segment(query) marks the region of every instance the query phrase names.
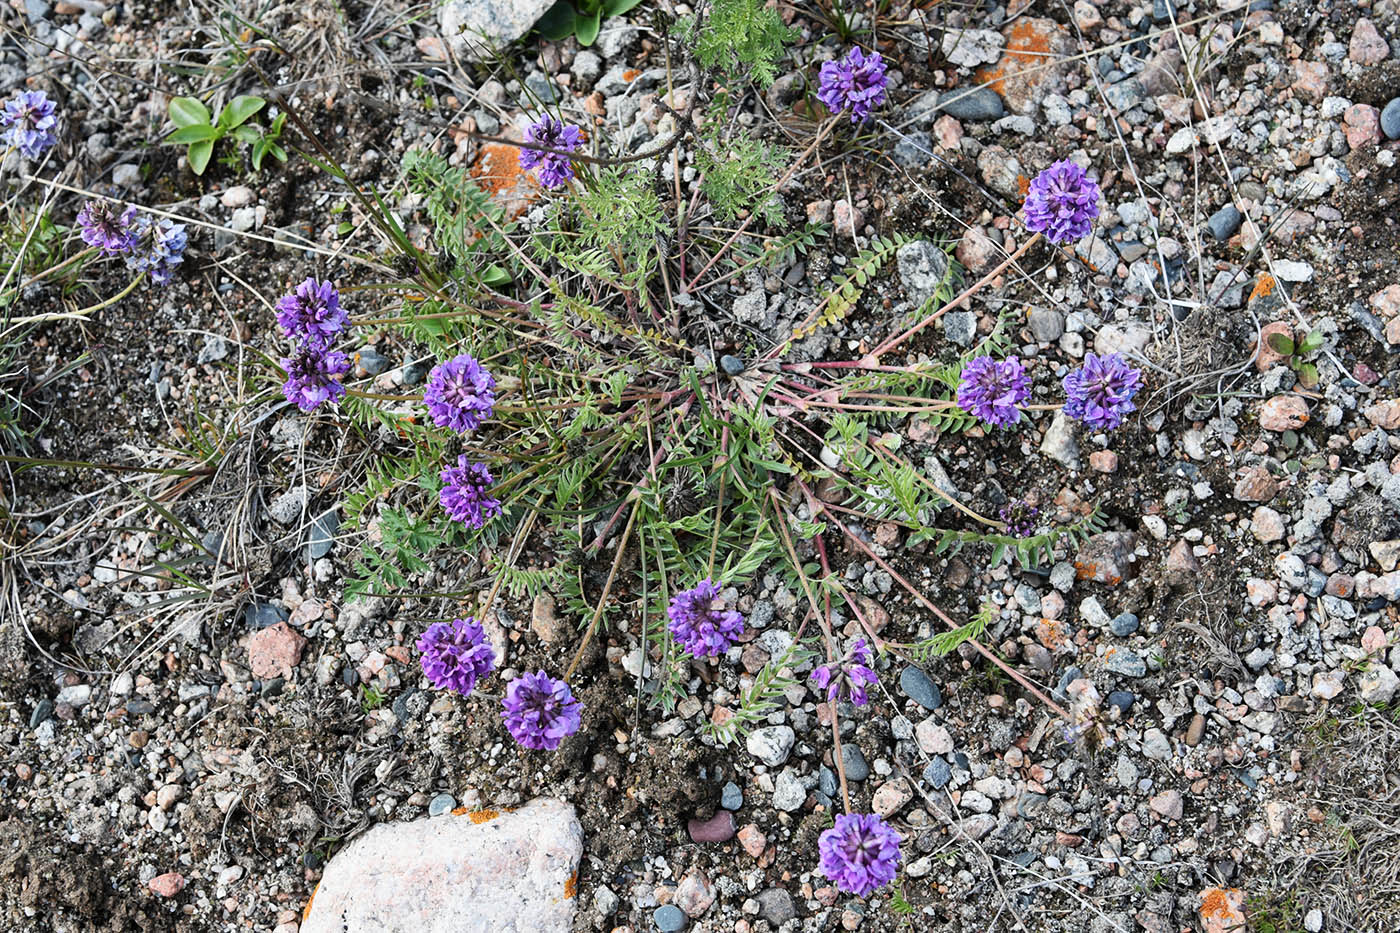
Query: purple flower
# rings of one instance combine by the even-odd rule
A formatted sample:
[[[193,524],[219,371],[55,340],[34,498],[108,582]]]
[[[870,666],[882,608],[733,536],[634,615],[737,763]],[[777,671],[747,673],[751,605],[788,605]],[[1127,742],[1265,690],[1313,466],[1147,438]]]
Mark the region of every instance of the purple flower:
[[[1086,355],[1082,368],[1072,371],[1064,377],[1063,384],[1067,397],[1064,409],[1066,415],[1095,429],[1108,430],[1117,428],[1127,413],[1136,410],[1132,399],[1142,385],[1142,373],[1131,365],[1119,354],[1113,353],[1100,356],[1090,353]]]
[[[470,354],[462,354],[433,368],[424,391],[424,402],[435,424],[463,434],[474,430],[493,413],[495,380]]]
[[[5,103],[3,112],[0,116],[0,126],[5,130],[3,138],[6,143],[19,149],[26,158],[36,159],[47,149],[58,142],[54,129],[57,124],[55,105],[43,91],[24,91]]]
[[[417,642],[417,647],[421,654],[421,668],[435,688],[457,691],[464,695],[470,694],[478,680],[489,674],[494,668],[496,658],[481,625],[475,618],[469,618],[431,624]]]
[[[999,362],[988,356],[981,356],[970,361],[964,368],[957,392],[957,403],[962,409],[993,426],[1006,427],[1020,420],[1020,412],[1017,406],[1029,398],[1029,379],[1019,358],[1013,356]]]
[[[743,634],[744,618],[736,611],[715,608],[713,604],[719,593],[719,588],[711,579],[705,579],[691,589],[679,593],[673,597],[668,607],[669,625],[671,633],[687,652],[696,657],[719,655],[727,650],[738,635]]]
[[[309,412],[328,401],[336,402],[345,395],[345,387],[335,377],[344,375],[350,369],[350,361],[344,353],[304,346],[296,356],[282,359],[281,364],[289,376],[282,389],[288,401],[295,402],[303,412]]]
[[[110,256],[129,252],[137,245],[139,233],[136,227],[137,208],[133,206],[122,209],[119,204],[109,201],[88,201],[76,216],[83,241]]]
[[[503,702],[503,716],[507,729],[519,744],[532,749],[552,751],[558,747],[563,738],[576,732],[581,724],[581,704],[575,699],[566,683],[552,678],[542,671],[532,674],[526,673],[512,681],[507,687]]]
[[[850,109],[852,123],[862,123],[869,119],[872,109],[883,104],[886,98],[886,65],[877,51],[866,56],[859,47],[853,47],[841,60],[824,62],[820,71],[820,84],[817,97],[831,113],[836,114]]]
[[[444,485],[440,492],[440,504],[452,518],[472,528],[482,528],[490,519],[503,512],[500,501],[486,494],[494,479],[483,464],[470,462],[466,454],[461,454],[457,466],[444,468],[439,475]]]
[[[1040,514],[1040,509],[1024,501],[1018,501],[1004,506],[999,510],[999,516],[1006,525],[1006,531],[1010,536],[1025,538],[1033,535],[1036,527],[1036,521]]]
[[[522,148],[519,157],[520,167],[527,170],[538,168],[537,175],[540,183],[547,188],[559,187],[575,176],[570,158],[560,153],[544,152],[537,149]],[[551,149],[574,151],[580,143],[580,127],[573,125],[565,125],[559,120],[546,115],[528,128],[524,140]]]
[[[878,814],[843,814],[836,817],[834,827],[821,833],[818,841],[820,871],[841,890],[864,898],[894,880],[900,859],[900,837]]]
[[[186,227],[164,218],[155,220],[146,215],[139,215],[134,226],[136,240],[132,249],[126,256],[127,267],[135,272],[148,274],[155,285],[165,286],[173,279],[174,267],[183,262],[183,253],[187,244]]]
[[[1101,193],[1098,184],[1075,163],[1069,160],[1060,160],[1040,173],[1030,184],[1024,205],[1026,227],[1032,231],[1042,233],[1053,243],[1059,245],[1079,239],[1091,233],[1094,219],[1099,215],[1098,202]]]
[[[872,654],[864,637],[855,640],[842,659],[816,668],[809,677],[821,689],[826,690],[828,702],[847,698],[856,706],[866,705],[868,699],[865,687],[877,683],[877,676],[871,668]]]
[[[348,315],[340,305],[338,291],[332,281],[319,281],[313,277],[309,277],[291,293],[280,298],[276,304],[277,320],[288,337],[299,340],[308,346],[325,347],[349,325]]]

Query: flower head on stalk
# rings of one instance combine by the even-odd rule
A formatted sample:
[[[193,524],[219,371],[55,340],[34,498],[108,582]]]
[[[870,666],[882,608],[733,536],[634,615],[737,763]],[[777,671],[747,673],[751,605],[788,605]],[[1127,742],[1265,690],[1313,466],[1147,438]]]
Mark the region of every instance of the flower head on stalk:
[[[508,731],[524,747],[539,750],[556,750],[564,738],[577,732],[581,724],[581,705],[565,682],[553,679],[542,671],[533,673],[526,673],[511,681],[507,688],[503,701],[503,718]]]
[[[290,293],[279,299],[276,305],[277,320],[287,336],[309,346],[327,347],[334,338],[349,326],[348,314],[340,305],[340,294],[332,281],[321,281],[309,276]]]
[[[496,658],[481,624],[473,617],[433,623],[417,642],[422,669],[434,687],[453,691],[466,695],[471,693],[478,680],[493,671]]]
[[[4,130],[3,138],[6,143],[15,147],[28,159],[36,159],[46,150],[57,143],[57,137],[54,131],[57,121],[54,104],[43,91],[22,91],[14,98],[7,101],[0,116],[0,125]]]
[[[484,464],[471,462],[466,455],[461,454],[456,466],[443,469],[439,475],[444,484],[440,492],[440,504],[454,520],[463,522],[467,527],[479,529],[488,521],[503,512],[501,502],[487,494],[494,479]]]
[[[541,185],[547,188],[560,187],[575,176],[571,160],[567,156],[557,152],[547,152],[532,148],[521,148],[519,156],[519,164],[524,170],[538,169],[537,176]],[[581,132],[579,127],[546,115],[526,130],[525,141],[550,149],[572,152],[579,146]]]
[[[337,377],[342,376],[350,370],[350,360],[344,353],[311,347],[303,346],[295,357],[281,359],[281,364],[288,376],[283,388],[284,395],[304,412],[311,412],[326,402],[337,402],[345,395],[346,389]]]
[[[135,272],[148,274],[155,285],[164,286],[172,281],[175,267],[182,263],[188,240],[185,226],[165,218],[155,219],[143,214],[137,217],[135,225],[136,242],[133,248],[126,256],[127,267]]]
[[[483,420],[490,417],[494,408],[496,382],[493,376],[483,368],[473,356],[464,353],[434,367],[429,375],[423,398],[431,418],[436,425],[464,434],[479,427]]]
[[[1020,359],[1014,356],[998,361],[989,356],[979,356],[965,365],[957,392],[957,404],[964,410],[992,426],[1006,427],[1020,420],[1021,414],[1018,406],[1027,400],[1030,394],[1030,383]]]
[[[887,86],[886,65],[877,51],[867,55],[858,47],[853,47],[840,60],[824,62],[820,71],[818,98],[833,115],[849,110],[852,123],[863,123],[869,119],[873,109],[883,104],[886,98]]]
[[[871,667],[872,659],[871,649],[862,636],[855,640],[842,658],[835,662],[817,667],[809,678],[826,692],[828,701],[847,698],[856,706],[866,705],[868,698],[865,687],[876,683],[878,678]]]
[[[1053,244],[1062,245],[1079,239],[1089,234],[1098,215],[1099,186],[1083,169],[1070,160],[1060,160],[1041,172],[1030,184],[1024,204],[1025,220],[1028,229],[1044,234]]]
[[[743,632],[744,622],[742,615],[734,610],[715,607],[719,592],[719,586],[710,579],[704,579],[691,589],[678,593],[672,599],[668,608],[669,626],[671,633],[687,652],[696,657],[715,656],[728,650],[735,638]]]
[[[1131,366],[1120,354],[1113,353],[1100,356],[1089,352],[1082,367],[1064,376],[1063,385],[1066,393],[1065,414],[1095,429],[1110,430],[1117,428],[1127,414],[1135,410],[1134,397],[1143,384],[1141,371]]]
[[[864,814],[843,814],[836,817],[834,826],[819,835],[819,867],[823,874],[841,890],[864,898],[894,880],[900,859],[900,837],[877,813]]]
[[[87,201],[77,215],[77,223],[80,229],[80,235],[85,243],[100,250],[104,255],[111,256],[129,253],[137,246],[139,235],[136,206],[123,207],[116,202],[103,200]]]

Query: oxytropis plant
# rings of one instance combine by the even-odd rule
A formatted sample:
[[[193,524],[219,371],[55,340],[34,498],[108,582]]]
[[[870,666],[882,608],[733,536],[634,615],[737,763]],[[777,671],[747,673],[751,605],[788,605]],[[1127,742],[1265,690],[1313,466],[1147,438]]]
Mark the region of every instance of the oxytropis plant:
[[[418,640],[424,675],[433,686],[479,700],[497,660],[484,627],[500,594],[555,597],[583,630],[569,663],[557,658],[502,685],[500,725],[525,750],[554,751],[593,716],[602,724],[614,711],[587,708],[578,668],[600,627],[629,625],[644,649],[641,692],[659,709],[670,711],[708,668],[740,684],[735,701],[707,727],[706,741],[725,744],[772,712],[803,670],[828,707],[840,767],[838,705],[865,706],[876,688],[881,655],[923,660],[968,643],[1068,721],[1069,715],[981,643],[986,612],[960,625],[930,601],[873,546],[862,525],[880,521],[940,551],[974,545],[1030,566],[1101,527],[1096,513],[1064,527],[1046,521],[1033,503],[1006,505],[996,517],[981,514],[906,459],[888,436],[893,426],[918,419],[947,435],[976,426],[1012,431],[1038,411],[1056,409],[1096,430],[1113,430],[1133,410],[1142,375],[1119,355],[1093,356],[1063,378],[1064,404],[1032,404],[1032,371],[999,326],[970,353],[933,359],[913,342],[940,316],[965,305],[1037,241],[1064,245],[1091,232],[1100,200],[1097,184],[1073,162],[1058,162],[1032,181],[1023,213],[1031,237],[997,269],[959,292],[955,266],[936,295],[858,359],[814,359],[810,337],[859,309],[862,286],[905,239],[875,240],[849,264],[853,271],[816,299],[805,318],[777,336],[752,335],[716,322],[713,307],[726,281],[790,262],[829,232],[819,225],[786,230],[781,190],[833,133],[860,132],[888,96],[885,64],[878,53],[853,49],[820,66],[816,97],[829,113],[808,127],[809,146],[795,158],[741,128],[743,75],[770,76],[777,53],[752,38],[788,34],[763,4],[731,0],[713,22],[749,24],[721,42],[703,21],[684,27],[693,44],[668,42],[677,72],[691,75],[686,91],[663,99],[665,131],[641,151],[624,154],[565,112],[531,114],[518,159],[542,187],[528,238],[459,170],[429,151],[410,152],[404,171],[436,241],[426,250],[384,226],[415,272],[395,287],[403,302],[388,318],[374,307],[373,327],[391,325],[435,362],[420,395],[388,395],[349,385],[348,355],[332,346],[358,327],[332,284],[311,277],[278,303],[278,320],[296,349],[282,363],[285,396],[302,410],[377,434],[381,455],[345,505],[348,516],[372,525],[348,594],[392,594],[413,589],[438,553],[477,555],[493,582],[487,592],[438,592],[414,604],[447,610]],[[820,870],[843,890],[865,897],[894,879],[900,859],[898,831],[876,814],[854,812],[842,770],[840,815],[820,839]],[[834,543],[874,562],[948,630],[905,644],[882,638],[828,550]],[[753,676],[732,668],[750,632],[739,601],[745,584],[764,566],[800,597],[799,620],[785,649]],[[688,193],[677,167],[684,152],[701,170]],[[859,634],[839,641],[838,624],[849,621]]]

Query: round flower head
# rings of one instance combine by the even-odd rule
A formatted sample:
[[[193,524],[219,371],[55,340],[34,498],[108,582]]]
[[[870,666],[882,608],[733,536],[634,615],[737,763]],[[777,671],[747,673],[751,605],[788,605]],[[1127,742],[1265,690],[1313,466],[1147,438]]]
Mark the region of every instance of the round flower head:
[[[570,158],[560,153],[541,151],[537,149],[522,148],[519,157],[519,165],[526,170],[538,168],[537,176],[541,185],[547,188],[559,187],[575,176]],[[574,151],[580,143],[580,128],[545,115],[537,122],[529,127],[525,134],[525,141],[552,149]]]
[[[0,124],[4,129],[3,140],[9,145],[16,147],[26,158],[36,159],[47,149],[58,142],[54,129],[57,124],[55,105],[43,91],[24,91],[6,102],[0,118]]]
[[[435,424],[463,434],[474,430],[493,413],[495,380],[471,355],[462,354],[433,368],[424,391],[424,402]]]
[[[421,654],[421,667],[434,687],[469,694],[478,680],[486,676],[495,668],[495,655],[479,622],[472,617],[445,622],[432,623],[416,644]]]
[[[552,751],[558,747],[562,739],[576,732],[581,724],[581,705],[574,697],[567,684],[560,680],[555,680],[542,671],[532,674],[526,673],[515,679],[507,686],[503,702],[503,719],[508,730],[518,743],[527,748]]]
[[[282,359],[281,364],[289,376],[283,387],[284,395],[304,412],[312,411],[327,401],[336,402],[345,395],[345,388],[336,377],[344,375],[350,369],[350,361],[344,353],[309,347],[303,347],[295,357]]]
[[[872,110],[886,102],[886,65],[877,51],[866,56],[859,47],[854,47],[839,60],[826,62],[822,65],[817,98],[834,114],[850,109],[852,123],[862,123],[869,119]]]
[[[1042,233],[1053,243],[1059,245],[1077,240],[1089,234],[1099,213],[1098,202],[1101,193],[1098,184],[1075,163],[1069,160],[1060,160],[1040,173],[1030,184],[1024,205],[1026,227],[1032,231]]]
[[[866,640],[862,637],[854,641],[843,658],[833,663],[817,667],[809,677],[821,689],[826,690],[828,702],[847,698],[856,706],[863,706],[869,701],[865,687],[877,683],[877,676],[871,667],[872,655]]]
[[[453,519],[463,522],[466,526],[480,529],[488,521],[502,512],[502,503],[486,494],[494,479],[483,464],[470,462],[466,454],[461,454],[457,466],[444,468],[439,475],[444,485],[440,492],[440,504]]]
[[[819,835],[819,867],[823,874],[841,890],[864,898],[894,880],[900,859],[899,836],[878,814],[843,814],[836,817],[834,826]]]
[[[1110,430],[1118,427],[1126,414],[1136,409],[1132,399],[1142,385],[1142,373],[1130,365],[1121,355],[1114,353],[1100,356],[1090,353],[1086,355],[1083,367],[1072,371],[1063,378],[1063,385],[1067,396],[1064,410],[1066,415],[1095,429]]]
[[[183,253],[187,244],[186,226],[174,223],[168,219],[152,220],[147,214],[136,217],[134,228],[136,239],[134,247],[126,256],[127,267],[134,271],[148,274],[154,284],[165,287],[172,280],[175,266],[183,262]]]
[[[280,298],[276,305],[277,319],[287,336],[311,346],[325,347],[349,325],[348,314],[340,306],[338,290],[331,281],[321,282],[310,276],[291,293]]]
[[[679,593],[673,597],[668,607],[669,625],[671,633],[687,652],[696,657],[719,655],[727,650],[744,628],[743,617],[737,611],[714,608],[713,604],[719,593],[719,588],[711,579],[705,579],[691,589]]]
[[[1033,535],[1037,526],[1036,521],[1041,513],[1039,508],[1024,501],[1018,501],[1003,506],[999,511],[999,517],[1007,526],[1006,531],[1010,536],[1025,538]]]
[[[137,227],[137,209],[133,205],[124,209],[117,203],[108,201],[87,201],[77,216],[81,238],[89,245],[97,248],[106,255],[111,256],[130,252],[138,244],[139,234]]]
[[[996,427],[1006,427],[1020,420],[1020,412],[1017,406],[1030,398],[1029,379],[1019,358],[1013,356],[999,362],[988,356],[981,356],[970,361],[964,368],[957,392],[957,404],[964,410],[985,422]]]

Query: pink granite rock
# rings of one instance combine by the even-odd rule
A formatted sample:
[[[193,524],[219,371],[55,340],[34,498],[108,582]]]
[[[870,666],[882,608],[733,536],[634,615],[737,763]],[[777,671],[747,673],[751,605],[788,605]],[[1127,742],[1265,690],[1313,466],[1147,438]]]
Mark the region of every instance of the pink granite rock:
[[[299,663],[306,640],[284,621],[252,634],[248,641],[249,663],[253,675],[258,678],[283,677],[290,678],[294,667]]]
[[[300,933],[342,933],[346,930],[382,933],[569,933],[575,916],[576,872],[582,852],[582,830],[571,804],[541,797],[512,812],[482,811],[376,825],[332,858],[315,893]]]

